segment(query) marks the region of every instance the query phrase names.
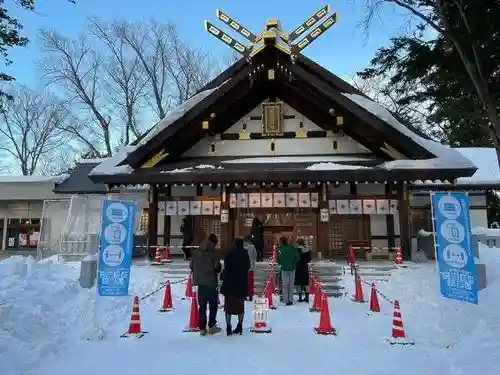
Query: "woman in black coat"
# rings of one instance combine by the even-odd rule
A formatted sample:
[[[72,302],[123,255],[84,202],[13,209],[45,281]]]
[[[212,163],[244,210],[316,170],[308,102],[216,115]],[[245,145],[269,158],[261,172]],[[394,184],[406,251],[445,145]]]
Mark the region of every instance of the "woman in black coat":
[[[297,245],[300,257],[299,261],[297,264],[294,283],[299,297],[298,302],[309,302],[309,264],[311,261],[311,253],[310,249],[306,245],[304,239],[300,238],[297,241]],[[301,296],[304,291],[304,298]]]
[[[224,304],[227,329],[227,335],[236,334],[242,334],[243,330],[242,326],[244,315],[244,303],[247,296],[247,274],[250,268],[250,261],[248,253],[244,247],[243,239],[237,237],[234,242],[233,247],[229,250],[224,258],[224,268],[222,278],[221,294],[225,296]],[[238,321],[237,326],[233,332],[231,325],[231,319],[232,315],[238,315]]]

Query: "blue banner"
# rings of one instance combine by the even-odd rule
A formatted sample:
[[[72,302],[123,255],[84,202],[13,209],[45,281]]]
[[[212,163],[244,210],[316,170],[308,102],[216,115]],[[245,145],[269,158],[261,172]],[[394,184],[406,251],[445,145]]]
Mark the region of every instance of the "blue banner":
[[[478,304],[477,284],[474,257],[472,246],[472,239],[469,206],[469,198],[466,192],[436,192],[431,194],[431,202],[434,224],[436,255],[440,280],[440,289],[442,297]]]
[[[136,210],[136,203],[132,202],[113,200],[104,200],[101,212],[101,221],[100,244],[98,266],[98,279],[97,288],[100,296],[127,296],[129,288],[135,222]]]

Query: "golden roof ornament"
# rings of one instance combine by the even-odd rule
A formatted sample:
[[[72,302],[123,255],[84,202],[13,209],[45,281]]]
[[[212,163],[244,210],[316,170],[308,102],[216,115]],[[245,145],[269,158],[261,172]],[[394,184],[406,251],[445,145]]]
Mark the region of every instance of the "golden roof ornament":
[[[271,45],[294,58],[298,55],[317,38],[322,35],[336,23],[337,18],[335,13],[329,13],[329,7],[327,4],[317,11],[304,22],[290,33],[288,33],[284,30],[280,21],[273,18],[268,20],[265,25],[264,30],[261,34],[257,35],[251,32],[251,31],[222,10],[217,9],[217,18],[245,39],[247,43],[241,42],[216,26],[209,21],[205,21],[205,28],[208,33],[214,36],[243,56],[251,58],[256,55],[267,46]]]

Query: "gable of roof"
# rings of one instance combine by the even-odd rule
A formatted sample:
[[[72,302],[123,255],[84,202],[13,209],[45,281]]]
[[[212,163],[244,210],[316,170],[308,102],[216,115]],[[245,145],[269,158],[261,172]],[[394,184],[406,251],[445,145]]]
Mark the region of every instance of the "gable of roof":
[[[323,68],[319,69],[317,64],[302,56],[294,63],[284,54],[274,49],[268,53],[278,59],[276,64],[292,73],[293,80],[275,79],[274,86],[266,82],[262,74],[256,73],[256,61],[240,60],[205,86],[206,90],[199,92],[156,124],[137,144],[125,147],[107,162],[103,163],[92,170],[91,175],[129,174],[155,155],[166,160],[175,160],[175,156],[214,130],[201,131],[201,122],[210,119],[215,115],[214,123],[224,116],[237,113],[241,116],[245,115],[236,109],[249,102],[248,97],[252,95],[254,100],[259,97],[255,92],[264,88],[269,92],[280,97],[293,107],[293,95],[300,97],[300,101],[308,105],[305,116],[316,114],[326,117],[332,108],[351,119],[352,123],[343,128],[346,134],[361,142],[365,141],[375,153],[382,154],[380,145],[386,144],[411,159],[445,159],[449,166],[470,170],[476,167],[459,153],[436,142],[425,139],[403,125],[382,107],[360,93],[347,83]],[[223,123],[228,127],[232,125],[225,117]],[[258,58],[269,59],[262,51]],[[385,153],[386,158],[391,161],[390,153]],[[329,124],[330,130],[336,130],[334,125]],[[301,113],[305,110],[297,108]]]

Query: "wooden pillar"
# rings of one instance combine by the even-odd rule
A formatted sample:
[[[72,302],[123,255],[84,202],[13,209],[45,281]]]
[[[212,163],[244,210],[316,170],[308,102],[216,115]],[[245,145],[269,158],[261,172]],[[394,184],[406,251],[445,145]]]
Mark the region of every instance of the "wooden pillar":
[[[392,214],[387,214],[386,217],[386,228],[387,232],[388,246],[390,249],[390,251],[393,251],[395,246],[396,246],[395,241],[395,228],[394,215]],[[385,197],[386,199],[390,199],[393,197],[392,192],[391,184],[387,183],[385,185]]]
[[[165,207],[164,218],[164,232],[163,230],[164,236],[164,244],[170,246],[171,226],[171,216],[167,214],[166,209]],[[170,196],[171,198],[171,190],[172,190],[170,185],[166,185],[164,189],[164,194],[165,200],[169,199]]]
[[[227,223],[223,223],[221,220],[220,227],[220,233],[219,246],[224,252],[228,249],[231,244],[234,231],[233,226],[235,219],[232,215],[232,210],[230,209],[229,198],[229,189],[222,182],[220,191],[221,195],[221,213],[223,210],[227,210],[229,214],[229,219]]]
[[[404,260],[411,260],[411,243],[410,220],[409,197],[407,183],[401,180],[398,184],[399,217],[400,233],[400,241]]]
[[[152,185],[150,189],[149,196],[148,221],[148,252],[150,259],[154,259],[158,242],[158,199],[159,195],[158,186]]]
[[[326,183],[322,182],[320,186],[319,197],[318,222],[317,239],[317,249],[313,249],[313,255],[318,255],[318,251],[322,253],[322,258],[331,258],[331,250],[329,244],[329,222],[321,222],[321,209],[329,209],[328,194],[328,187]]]

